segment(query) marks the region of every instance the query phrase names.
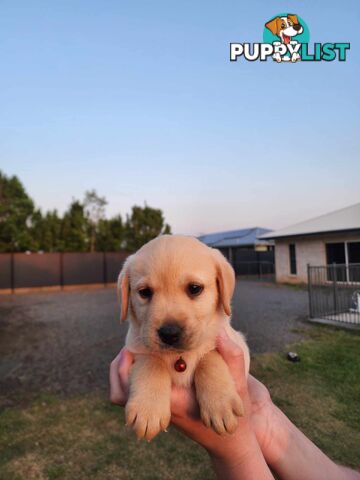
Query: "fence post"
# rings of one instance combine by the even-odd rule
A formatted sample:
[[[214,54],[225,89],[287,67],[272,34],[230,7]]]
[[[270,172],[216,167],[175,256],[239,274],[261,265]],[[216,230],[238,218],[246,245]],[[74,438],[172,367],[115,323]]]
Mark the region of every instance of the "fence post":
[[[307,271],[308,285],[308,289],[309,307],[309,317],[312,318],[313,318],[312,299],[312,285],[311,280],[312,282],[311,275],[311,271],[310,264],[307,264]]]
[[[14,259],[14,254],[12,251],[10,258],[10,279],[11,293],[13,294],[15,291],[15,278]]]
[[[60,285],[62,291],[64,287],[64,274],[63,257],[63,252],[60,252],[59,263],[60,261]]]
[[[106,254],[107,253],[103,252],[103,281],[105,288],[107,284],[107,269],[106,258]]]
[[[333,263],[333,286],[334,304],[334,313],[337,314],[337,292],[337,276],[336,265],[337,264]]]

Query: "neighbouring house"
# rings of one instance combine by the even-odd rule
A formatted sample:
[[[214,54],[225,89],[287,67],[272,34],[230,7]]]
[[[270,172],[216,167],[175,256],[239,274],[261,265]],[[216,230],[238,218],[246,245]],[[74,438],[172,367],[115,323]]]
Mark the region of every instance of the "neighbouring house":
[[[229,260],[236,252],[236,250],[244,250],[267,251],[273,249],[273,242],[268,240],[263,240],[258,238],[272,230],[258,227],[250,228],[235,230],[212,233],[199,236],[198,239],[207,245],[219,249]]]
[[[197,238],[207,245],[211,247],[219,249],[234,267],[237,274],[242,274],[255,275],[263,273],[272,274],[274,270],[274,252],[273,241],[269,240],[264,240],[257,238],[272,230],[258,227],[212,233],[200,236]]]
[[[308,283],[308,265],[313,266],[344,265],[345,277],[349,265],[360,264],[360,203],[354,205],[275,231],[261,235],[259,240],[275,240],[275,260],[276,280],[280,283]]]

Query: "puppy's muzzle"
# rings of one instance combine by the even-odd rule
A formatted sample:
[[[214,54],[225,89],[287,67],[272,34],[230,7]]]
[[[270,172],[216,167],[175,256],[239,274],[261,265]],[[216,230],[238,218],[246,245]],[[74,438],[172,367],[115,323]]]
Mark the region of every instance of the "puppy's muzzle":
[[[157,330],[158,335],[161,341],[166,345],[175,347],[179,345],[182,339],[183,328],[177,324],[173,323],[167,323]]]

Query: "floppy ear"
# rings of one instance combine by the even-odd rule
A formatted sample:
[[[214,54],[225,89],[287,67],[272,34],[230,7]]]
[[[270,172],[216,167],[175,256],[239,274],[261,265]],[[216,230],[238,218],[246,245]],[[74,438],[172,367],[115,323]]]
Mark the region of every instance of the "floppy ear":
[[[299,21],[297,15],[292,14],[288,14],[287,16],[293,23],[294,24],[299,24]]]
[[[129,300],[130,287],[129,278],[129,267],[131,260],[131,255],[125,261],[122,268],[118,278],[117,287],[117,291],[118,299],[121,304],[121,310],[120,321],[124,321],[127,316]]]
[[[273,35],[278,35],[279,29],[279,17],[277,17],[272,20],[266,23],[265,26],[267,28],[271,31]]]
[[[217,281],[219,292],[221,302],[225,313],[229,316],[231,315],[231,300],[234,292],[235,284],[235,273],[233,268],[220,251],[214,248],[213,250],[213,254],[215,258],[216,268]]]

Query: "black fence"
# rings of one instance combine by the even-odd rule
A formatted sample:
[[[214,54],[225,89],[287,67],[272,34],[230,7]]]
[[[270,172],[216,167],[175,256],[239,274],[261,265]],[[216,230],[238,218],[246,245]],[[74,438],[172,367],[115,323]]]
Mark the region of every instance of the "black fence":
[[[237,276],[264,279],[273,278],[275,272],[274,255],[274,251],[260,251],[250,250],[234,249],[230,260]]]
[[[119,272],[129,252],[65,253],[12,253],[0,254],[0,290],[14,290],[24,288],[30,288],[58,286],[63,287],[74,285],[95,284],[110,284],[116,282]],[[251,250],[234,249],[230,260],[237,275],[257,279],[270,279],[274,277],[274,255],[273,251],[259,252]]]
[[[234,269],[237,275],[245,277],[253,277],[261,279],[264,278],[274,278],[275,268],[274,263],[263,261],[255,261],[253,262],[237,262],[233,264]]]
[[[351,264],[347,265],[337,264],[326,266],[308,266],[309,309],[310,319],[323,321],[330,323],[354,326],[360,327],[360,264]]]
[[[29,288],[58,286],[63,287],[72,285],[95,284],[107,284],[116,282],[119,273],[124,261],[129,254],[126,252],[106,252],[104,253],[96,252],[94,253],[34,253],[28,254],[24,253],[4,254],[0,254],[0,289],[10,289],[13,291],[20,288]]]

